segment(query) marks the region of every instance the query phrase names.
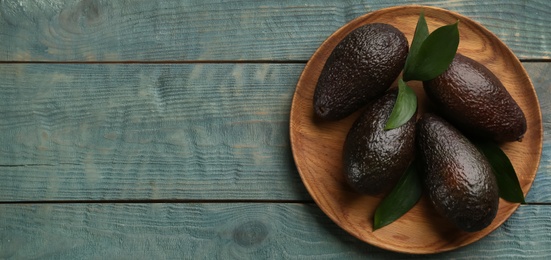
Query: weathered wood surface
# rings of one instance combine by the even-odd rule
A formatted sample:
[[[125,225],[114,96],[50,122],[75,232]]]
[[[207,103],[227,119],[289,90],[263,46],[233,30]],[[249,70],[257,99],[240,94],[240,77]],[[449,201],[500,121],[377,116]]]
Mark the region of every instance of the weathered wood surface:
[[[205,199],[309,199],[293,163],[289,141],[289,115],[291,99],[304,64],[182,64],[152,65],[130,64],[0,64],[0,97],[0,127],[2,147],[0,151],[0,201],[78,200]],[[551,81],[547,78],[551,70],[551,63],[525,63],[539,95],[547,135],[551,121],[550,104]],[[546,188],[551,183],[551,155],[549,149],[544,149],[539,173],[528,198],[529,202],[551,202],[551,197]],[[549,137],[543,146],[550,147]]]
[[[0,201],[28,200],[169,199],[303,199],[308,197],[294,166],[288,137],[289,111],[295,85],[304,65],[244,64],[116,65],[62,64],[0,64],[1,89],[0,122],[1,142],[0,165]]]
[[[189,204],[84,204],[0,205],[0,258],[5,259],[367,259],[473,259],[516,259],[526,257],[543,259],[551,257],[551,224],[549,220],[550,206],[523,206],[501,227],[476,243],[453,251],[435,255],[406,255],[389,252],[363,243],[345,232],[333,223],[314,205],[305,204],[210,204],[193,203]]]
[[[9,61],[139,61],[224,60],[307,60],[324,39],[345,23],[365,13],[389,6],[408,4],[421,4],[442,7],[465,15],[481,23],[503,40],[522,59],[550,59],[551,55],[551,2],[544,0],[532,1],[502,0],[480,1],[473,0],[461,1],[436,0],[428,2],[419,0],[333,1],[227,1],[190,1],[168,0],[163,1],[135,0],[110,1],[106,0],[91,0],[73,1],[69,0],[25,1],[5,0],[0,3],[0,60]]]
[[[544,140],[543,144],[542,155],[540,161],[539,169],[532,187],[526,198],[527,201],[535,203],[551,203],[551,193],[549,187],[551,180],[551,79],[549,75],[551,75],[551,63],[524,63],[523,65],[527,71],[531,79],[536,91],[540,105],[542,116]]]
[[[286,1],[282,2],[248,1],[49,0],[41,1],[0,0],[0,224],[0,259],[161,259],[165,258],[182,259],[354,259],[529,258],[545,259],[551,257],[550,217],[551,153],[551,80],[550,18],[551,2],[544,0],[529,1],[417,0]],[[294,167],[289,144],[289,108],[294,88],[307,60],[327,37],[347,22],[367,12],[400,4],[422,4],[440,7],[463,14],[481,23],[505,42],[523,62],[536,88],[542,110],[545,136],[540,168],[527,200],[502,227],[476,243],[449,253],[427,256],[400,255],[370,246],[352,237],[330,221],[311,201]],[[120,64],[128,61],[148,64]]]

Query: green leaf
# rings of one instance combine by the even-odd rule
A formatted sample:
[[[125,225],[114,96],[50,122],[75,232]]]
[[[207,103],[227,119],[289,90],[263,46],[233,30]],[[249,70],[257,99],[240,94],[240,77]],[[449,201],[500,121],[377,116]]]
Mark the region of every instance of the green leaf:
[[[420,199],[422,192],[422,185],[414,163],[412,163],[393,189],[380,203],[374,213],[374,219],[373,230],[376,230],[385,226],[393,222],[409,211],[418,201]]]
[[[405,64],[404,68],[408,68],[412,65],[408,65],[413,61],[411,60],[415,60],[418,54],[420,48],[425,39],[428,37],[429,33],[427,24],[424,16],[424,12],[421,12],[416,27],[414,35]]]
[[[404,68],[404,78],[406,81],[413,80],[418,80],[423,81],[432,79],[444,72],[452,61],[456,53],[459,43],[459,37],[458,22],[453,24],[440,27],[431,33],[422,43],[416,55],[412,57],[407,67]]]
[[[499,196],[508,201],[515,203],[525,203],[524,195],[522,190],[514,168],[506,154],[502,151],[498,145],[493,142],[487,141],[485,142],[475,142],[475,144],[484,155],[486,156],[492,167],[497,180],[499,191]]]
[[[417,107],[417,97],[414,91],[400,78],[398,82],[398,89],[399,87],[397,98],[392,111],[387,121],[385,126],[385,130],[393,129],[399,127],[404,124],[415,114]]]

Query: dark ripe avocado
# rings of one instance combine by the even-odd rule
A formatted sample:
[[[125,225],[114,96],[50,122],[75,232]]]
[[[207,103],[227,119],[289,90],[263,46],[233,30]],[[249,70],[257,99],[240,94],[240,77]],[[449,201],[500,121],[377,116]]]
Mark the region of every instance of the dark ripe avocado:
[[[462,230],[471,232],[480,230],[488,226],[495,217],[498,209],[499,199],[497,183],[489,163],[486,158],[471,142],[449,123],[443,119],[427,112],[417,123],[417,134],[416,139],[417,147],[420,157],[419,164],[424,176],[424,181],[430,200],[438,212],[447,218]]]
[[[494,139],[499,142],[521,140],[527,127],[524,113],[499,80],[491,71],[481,64],[457,53],[447,71],[434,79],[424,82],[424,88],[427,95],[444,114],[446,118],[463,132],[474,137]]]
[[[344,170],[347,182],[356,192],[372,195],[377,195],[388,191],[394,186],[414,158],[415,139],[415,115],[405,124],[400,127],[390,130],[384,130],[387,119],[390,115],[397,97],[397,89],[392,89],[375,101],[367,105],[366,109],[363,113],[354,123],[348,133],[343,148],[343,156]]]
[[[391,25],[378,23],[364,25],[354,30],[345,37],[334,49],[328,58],[318,80],[314,94],[314,112],[320,118],[328,120],[336,120],[344,118],[357,110],[371,100],[383,94],[391,85],[403,69],[408,52],[408,42],[403,33]]]

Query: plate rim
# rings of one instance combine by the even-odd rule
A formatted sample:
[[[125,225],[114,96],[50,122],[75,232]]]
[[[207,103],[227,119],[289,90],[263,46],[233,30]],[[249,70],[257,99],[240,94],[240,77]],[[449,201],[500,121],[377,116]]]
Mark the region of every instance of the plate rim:
[[[366,13],[355,18],[344,24],[328,36],[316,49],[306,64],[298,80],[292,99],[290,115],[289,130],[291,147],[294,163],[302,181],[310,195],[317,205],[337,226],[353,236],[364,242],[377,247],[395,252],[413,254],[431,254],[449,251],[469,245],[492,233],[511,217],[521,204],[517,203],[511,203],[510,213],[497,224],[493,229],[473,240],[455,247],[445,248],[429,252],[425,251],[418,251],[402,250],[382,244],[373,243],[359,236],[340,225],[340,221],[333,214],[329,214],[326,209],[320,206],[320,202],[318,197],[314,196],[312,184],[307,181],[301,168],[297,163],[299,160],[296,150],[297,150],[296,143],[297,134],[294,129],[293,118],[295,118],[297,102],[298,88],[312,62],[319,55],[319,50],[324,48],[333,41],[333,37],[347,30],[353,30],[374,14],[402,9],[429,9],[436,12],[442,12],[468,21],[476,25],[478,30],[480,30],[490,38],[497,40],[503,46],[509,58],[514,58],[520,70],[520,74],[525,75],[527,80],[530,84],[531,93],[535,98],[537,109],[537,117],[539,121],[539,127],[530,131],[538,131],[539,134],[535,136],[538,140],[537,157],[534,176],[525,189],[524,194],[527,195],[535,181],[540,164],[543,147],[543,128],[541,107],[539,101],[534,85],[526,70],[519,59],[505,43],[496,35],[481,24],[474,20],[468,17],[453,11],[438,7],[421,5],[400,5],[374,10]],[[500,204],[504,202],[501,198]]]

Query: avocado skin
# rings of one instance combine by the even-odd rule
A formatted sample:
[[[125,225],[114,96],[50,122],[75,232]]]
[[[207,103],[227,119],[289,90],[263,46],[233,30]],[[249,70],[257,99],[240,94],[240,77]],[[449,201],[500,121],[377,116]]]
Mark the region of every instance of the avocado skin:
[[[314,112],[319,118],[327,120],[339,120],[351,114],[366,104],[371,100],[383,94],[391,85],[403,69],[408,52],[408,42],[403,33],[391,25],[379,23],[373,23],[359,27],[347,35],[334,49],[326,61],[319,78],[314,93]]]
[[[385,124],[392,111],[397,95],[397,89],[392,89],[375,101],[367,105],[366,109],[360,117],[354,122],[347,135],[343,149],[343,163],[347,183],[357,192],[370,195],[377,195],[389,191],[397,182],[414,158],[415,142],[415,115],[405,124],[397,128],[389,130],[384,130]]]
[[[471,142],[449,123],[440,117],[426,112],[417,123],[417,148],[420,156],[419,165],[424,176],[424,183],[428,192],[429,198],[436,210],[462,230],[470,232],[478,231],[488,226],[496,216],[499,202],[498,186],[490,164],[485,157]]]
[[[492,72],[480,63],[457,53],[447,71],[434,79],[424,82],[424,89],[427,95],[443,113],[444,117],[465,133],[474,137],[494,140],[499,142],[512,141],[521,141],[527,129],[526,119],[524,113],[499,80]]]

